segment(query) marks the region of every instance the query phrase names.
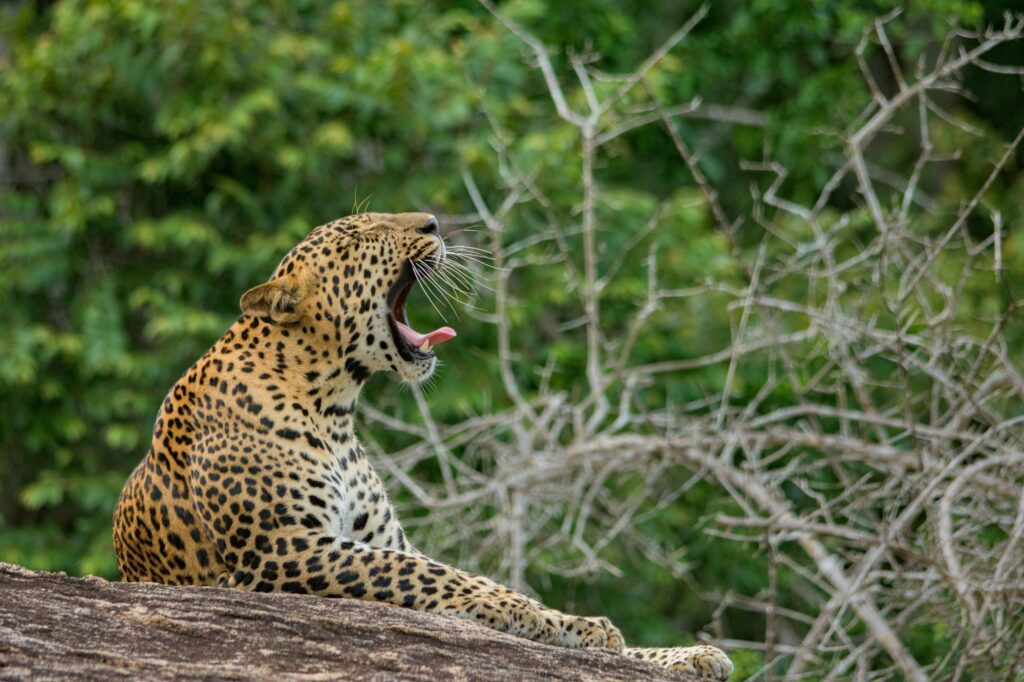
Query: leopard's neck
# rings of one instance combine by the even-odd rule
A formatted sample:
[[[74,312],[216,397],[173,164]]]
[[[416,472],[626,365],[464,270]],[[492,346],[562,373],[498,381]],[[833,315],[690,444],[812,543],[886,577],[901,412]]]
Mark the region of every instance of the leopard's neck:
[[[326,321],[313,322],[306,326],[283,327],[258,318],[241,317],[232,325],[204,360],[217,364],[217,370],[232,362],[238,366],[247,380],[243,391],[264,397],[268,408],[258,415],[263,425],[277,432],[302,434],[308,430],[332,449],[346,443],[355,443],[354,414],[360,393],[370,372],[329,338]],[[290,423],[301,417],[307,424]]]

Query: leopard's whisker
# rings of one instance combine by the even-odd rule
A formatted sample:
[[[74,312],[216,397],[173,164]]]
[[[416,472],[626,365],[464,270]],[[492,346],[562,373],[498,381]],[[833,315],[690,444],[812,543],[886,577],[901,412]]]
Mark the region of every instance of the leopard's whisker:
[[[465,296],[471,296],[476,288],[474,279],[463,276],[456,278],[452,275],[459,270],[454,266],[459,265],[447,258],[441,259],[440,254],[436,254],[434,266],[428,276],[436,276],[441,279],[449,286]]]
[[[418,281],[423,284],[422,289],[425,296],[440,318],[444,317],[435,301],[434,296],[431,292],[429,287],[425,285],[426,283],[426,278],[425,274],[421,273],[421,267],[414,261],[409,261]]]
[[[484,227],[484,222],[478,222],[476,223],[472,223],[465,227],[455,228],[450,232],[446,233],[445,237],[447,236],[461,232],[484,232],[488,230],[480,229]]]
[[[470,268],[463,264],[452,261],[447,264],[449,267],[449,272],[454,275],[456,273],[461,277],[466,280],[475,288],[483,288],[493,292],[494,290],[487,282],[484,277]]]
[[[469,264],[480,265],[477,261],[467,259],[463,256],[457,254],[456,257],[450,260],[450,264],[455,267],[471,272],[475,275],[480,275],[474,269],[469,267]],[[460,261],[461,257],[465,262]]]
[[[471,271],[462,272],[454,268],[448,269],[447,266],[456,264],[446,259],[441,266],[432,270],[424,275],[424,279],[432,279],[430,284],[435,292],[439,292],[461,306],[477,311],[484,310],[470,301],[476,296],[476,289],[482,286],[487,289],[491,289],[477,280],[476,274]],[[449,305],[458,317],[458,312],[451,303]],[[438,281],[432,281],[434,277]]]
[[[413,263],[413,268],[418,280],[422,285],[424,292],[432,302],[437,299],[445,303],[459,319],[459,315],[457,309],[452,305],[451,300],[452,296],[441,288],[430,278],[438,271],[423,264]],[[444,317],[436,304],[434,307],[440,317]]]
[[[420,263],[414,263],[414,270],[417,280],[423,287],[426,292],[437,300],[444,300],[448,297],[447,293],[440,289],[432,279],[436,272],[436,268]]]
[[[434,274],[448,284],[454,289],[467,296],[474,294],[474,283],[472,279],[467,279],[465,275],[453,267],[445,267],[436,270]]]
[[[445,239],[446,239],[464,232],[480,232],[480,229],[483,225],[483,223],[478,223],[474,224],[471,224],[464,227],[454,228],[443,235]]]
[[[472,250],[476,251],[489,252],[489,250],[484,247],[477,246],[469,244],[455,244],[450,247],[462,250]]]
[[[461,306],[470,306],[469,301],[474,295],[473,289],[464,283],[460,283],[452,278],[450,272],[441,271],[437,271],[433,274],[437,279],[435,286],[446,294],[454,303],[458,303]],[[443,283],[445,287],[440,286]]]
[[[496,266],[491,263],[481,260],[473,255],[459,252],[459,253],[450,254],[450,257],[463,259],[468,262],[471,262],[481,267],[501,272],[509,270],[507,268]]]
[[[454,295],[442,287],[434,280],[441,277],[440,273],[443,267],[443,264],[436,264],[432,267],[424,267],[420,270],[425,284],[433,287],[442,296],[450,297]],[[442,279],[446,284],[450,284],[446,279]]]
[[[489,260],[494,260],[494,256],[487,250],[478,248],[459,245],[453,245],[448,248],[449,251],[461,254],[472,255]]]
[[[459,292],[463,296],[468,298],[476,296],[478,291],[482,286],[479,282],[467,277],[465,274],[453,269],[449,269],[438,276],[446,280],[452,288]]]

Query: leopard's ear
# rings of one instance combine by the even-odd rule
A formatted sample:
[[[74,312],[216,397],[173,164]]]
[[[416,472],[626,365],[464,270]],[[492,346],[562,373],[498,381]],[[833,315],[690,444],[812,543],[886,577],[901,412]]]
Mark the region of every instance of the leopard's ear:
[[[288,273],[249,290],[240,298],[240,307],[244,314],[253,317],[268,318],[279,324],[286,325],[296,323],[302,316],[302,304],[313,288],[306,279],[295,273]]]

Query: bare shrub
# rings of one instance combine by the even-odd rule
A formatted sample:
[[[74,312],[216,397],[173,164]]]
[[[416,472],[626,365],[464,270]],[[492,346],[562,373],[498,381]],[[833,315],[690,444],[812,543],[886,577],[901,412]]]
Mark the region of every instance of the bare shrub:
[[[573,94],[562,86],[546,47],[483,0],[539,67],[558,116],[579,135],[582,178],[575,221],[563,220],[572,207],[552,206],[542,179],[519,172],[503,143],[508,133],[494,130],[505,199],[489,204],[468,169],[463,178],[474,207],[496,270],[463,263],[493,289],[493,308],[480,315],[496,327],[502,386],[511,407],[450,424],[437,424],[421,391],[413,389],[422,413],[404,419],[369,408],[367,425],[407,431],[417,443],[381,457],[385,471],[423,506],[409,525],[457,529],[447,538],[421,533],[433,550],[471,566],[481,556],[500,556],[500,565],[483,567],[524,590],[526,567],[543,560],[545,570],[574,575],[617,570],[606,549],[624,542],[684,576],[686,547],[666,547],[643,533],[642,521],[671,504],[696,480],[711,481],[741,511],[713,517],[718,542],[756,543],[769,576],[783,569],[796,576],[797,590],[746,595],[704,593],[718,607],[763,613],[767,626],[761,643],[716,638],[723,648],[754,647],[765,651],[768,672],[843,678],[960,676],[966,671],[1011,677],[1022,673],[1024,610],[1024,380],[1004,334],[1024,300],[1008,288],[1001,249],[1007,230],[999,213],[986,208],[985,193],[1017,151],[1024,130],[994,159],[988,180],[968,191],[958,211],[943,210],[924,188],[937,166],[963,162],[935,140],[970,127],[940,106],[968,65],[1019,76],[1020,72],[984,60],[993,47],[1024,37],[1024,18],[978,33],[957,30],[911,74],[902,71],[887,35],[888,16],[878,20],[856,53],[873,96],[845,136],[845,155],[813,204],[787,198],[786,169],[767,156],[738,169],[762,181],[748,216],[728,216],[677,127],[685,116],[758,125],[759,112],[695,101],[680,105],[658,102],[645,81],[650,70],[701,21],[701,9],[632,73],[617,78],[597,71],[585,56],[572,56]],[[713,280],[680,290],[659,282],[657,249],[646,258],[647,286],[627,322],[604,315],[602,295],[621,262],[599,250],[597,167],[608,142],[644,124],[662,126],[743,270],[744,287]],[[545,366],[537,390],[523,390],[509,324],[510,285],[525,266],[563,272],[577,311],[571,324],[586,340],[585,391],[552,391]],[[655,316],[703,296],[728,305],[733,323],[731,344],[703,357],[634,364],[631,352]],[[725,372],[724,388],[692,404],[650,407],[666,382],[715,365]],[[915,660],[901,635],[923,622],[947,631],[951,645],[931,660]],[[920,153],[910,164],[884,168],[872,158],[893,134],[918,136]],[[733,384],[741,368],[763,367],[765,382],[750,401],[736,403]],[[971,284],[982,280],[1004,284],[1005,295],[982,310],[969,309]],[[527,209],[550,219],[524,239],[510,239],[507,228]],[[434,458],[443,474],[439,483],[426,483],[409,474],[418,464]],[[629,244],[642,249],[669,207],[663,204]],[[832,201],[835,192],[853,186],[860,204],[844,211]],[[740,229],[762,229],[761,248],[744,246]],[[968,220],[992,225],[980,241],[967,228]],[[888,64],[885,93],[871,65]],[[540,260],[529,247],[542,242],[552,246]],[[670,474],[690,483],[660,486]]]

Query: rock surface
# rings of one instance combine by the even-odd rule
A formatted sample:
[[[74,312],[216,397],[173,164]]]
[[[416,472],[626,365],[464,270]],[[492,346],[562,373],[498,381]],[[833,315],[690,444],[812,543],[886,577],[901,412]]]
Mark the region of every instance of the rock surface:
[[[77,578],[0,563],[0,680],[57,679],[212,679],[483,680],[686,680],[691,678],[612,654],[566,650],[527,641],[452,618],[371,603],[283,594],[258,594],[220,588],[188,588],[146,584],[113,583],[97,578]]]

